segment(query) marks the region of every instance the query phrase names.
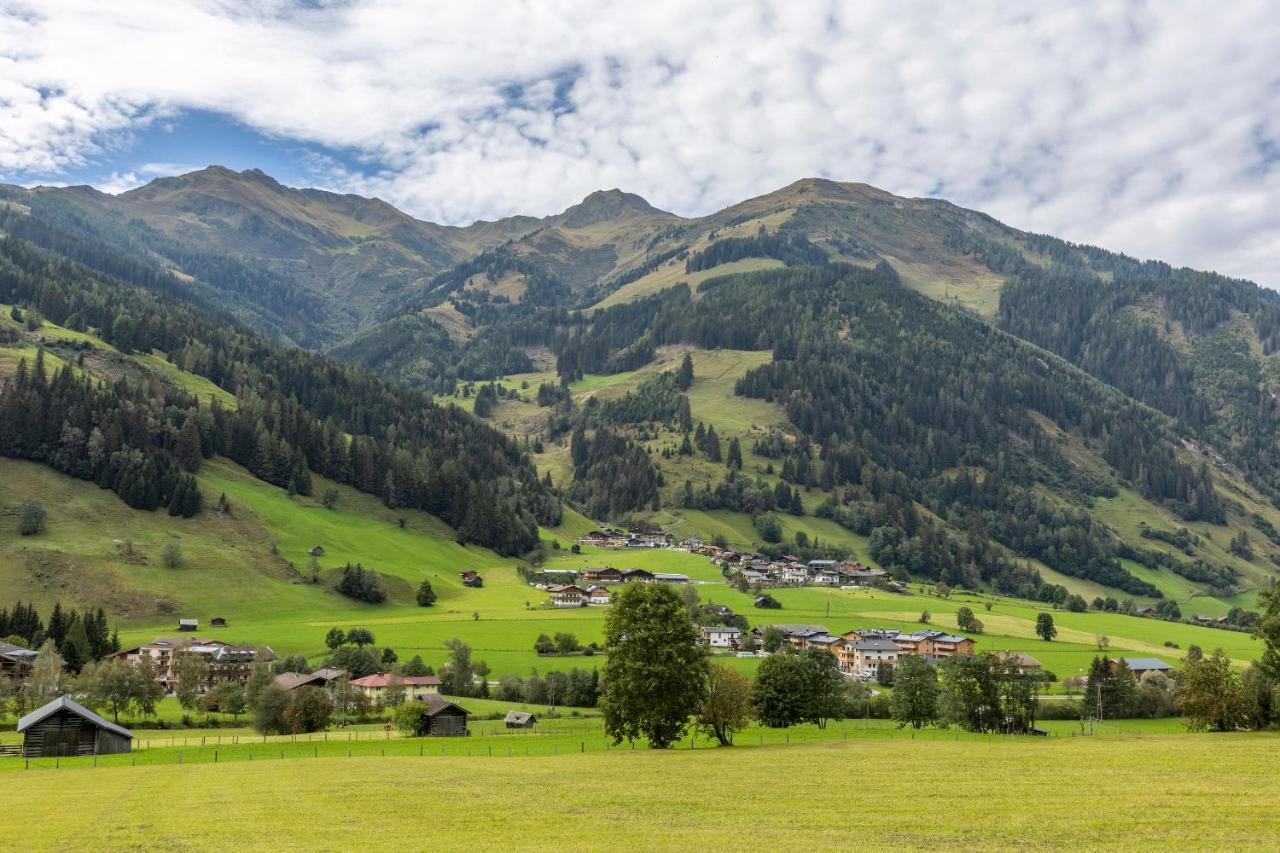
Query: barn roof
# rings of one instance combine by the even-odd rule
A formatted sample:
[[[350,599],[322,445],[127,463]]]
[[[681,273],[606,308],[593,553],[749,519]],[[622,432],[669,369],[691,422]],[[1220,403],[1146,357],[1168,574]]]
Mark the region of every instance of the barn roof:
[[[434,716],[441,712],[451,708],[461,712],[464,716],[470,714],[460,706],[437,695],[426,695],[421,699],[427,706],[429,715]]]
[[[42,707],[22,717],[19,722],[16,731],[22,732],[61,710],[67,710],[99,727],[129,739],[133,738],[132,732],[118,725],[111,723],[100,716],[75,702],[66,696],[61,696]]]
[[[532,720],[536,722],[536,717],[531,713],[512,710],[507,713],[505,718],[505,722],[523,724],[530,722]]]

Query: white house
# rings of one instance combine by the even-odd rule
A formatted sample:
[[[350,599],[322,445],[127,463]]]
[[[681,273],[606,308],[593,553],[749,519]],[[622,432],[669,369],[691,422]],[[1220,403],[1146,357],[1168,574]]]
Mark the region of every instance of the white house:
[[[700,638],[703,643],[711,648],[722,648],[726,649],[737,648],[741,644],[742,632],[740,628],[725,626],[705,626],[700,628]]]

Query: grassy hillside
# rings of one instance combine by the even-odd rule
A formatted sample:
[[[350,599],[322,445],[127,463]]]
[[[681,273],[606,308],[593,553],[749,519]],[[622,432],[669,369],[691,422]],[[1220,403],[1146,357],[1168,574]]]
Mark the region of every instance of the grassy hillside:
[[[428,814],[431,847],[450,850],[498,849],[498,839],[517,837],[530,850],[609,849],[683,850],[718,846],[749,829],[752,847],[987,849],[1060,849],[1063,837],[1086,849],[1147,846],[1213,850],[1269,849],[1277,829],[1271,807],[1280,785],[1267,763],[1273,738],[1257,735],[1167,735],[1136,738],[1062,738],[1003,742],[864,740],[810,746],[594,753],[538,757],[363,757],[35,771],[22,775],[27,807],[0,811],[0,831],[32,850],[216,846],[234,835],[238,849],[311,849],[328,844],[315,834],[318,819],[336,848],[345,832],[358,832],[362,846],[401,847],[424,832],[421,815]],[[875,779],[867,795],[875,804],[854,814],[813,791],[822,780]],[[179,787],[201,791],[206,808],[171,810],[162,821],[154,815],[154,792]],[[1222,791],[1232,791],[1233,820],[1222,821]],[[731,791],[709,785],[711,779],[741,780]],[[273,794],[287,789],[291,806],[281,810]],[[1048,790],[1071,790],[1070,797],[1044,797]],[[626,778],[626,785],[601,784],[607,778]],[[804,786],[769,782],[804,778]],[[940,794],[920,797],[922,784]]]

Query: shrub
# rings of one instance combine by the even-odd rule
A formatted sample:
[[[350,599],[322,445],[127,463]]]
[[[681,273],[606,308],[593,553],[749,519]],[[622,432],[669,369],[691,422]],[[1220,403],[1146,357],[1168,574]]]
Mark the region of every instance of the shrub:
[[[21,506],[19,528],[20,534],[24,536],[34,535],[44,530],[47,522],[47,513],[41,504],[36,501],[26,501]]]

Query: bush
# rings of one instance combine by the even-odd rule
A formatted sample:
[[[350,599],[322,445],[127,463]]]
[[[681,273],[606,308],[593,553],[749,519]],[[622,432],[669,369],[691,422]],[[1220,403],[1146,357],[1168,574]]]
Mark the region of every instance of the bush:
[[[24,536],[34,535],[44,530],[47,522],[47,513],[41,504],[35,501],[26,501],[21,506],[19,528],[20,534]]]
[[[183,566],[183,558],[180,546],[175,542],[170,542],[164,548],[162,554],[162,560],[165,568],[174,569]]]

